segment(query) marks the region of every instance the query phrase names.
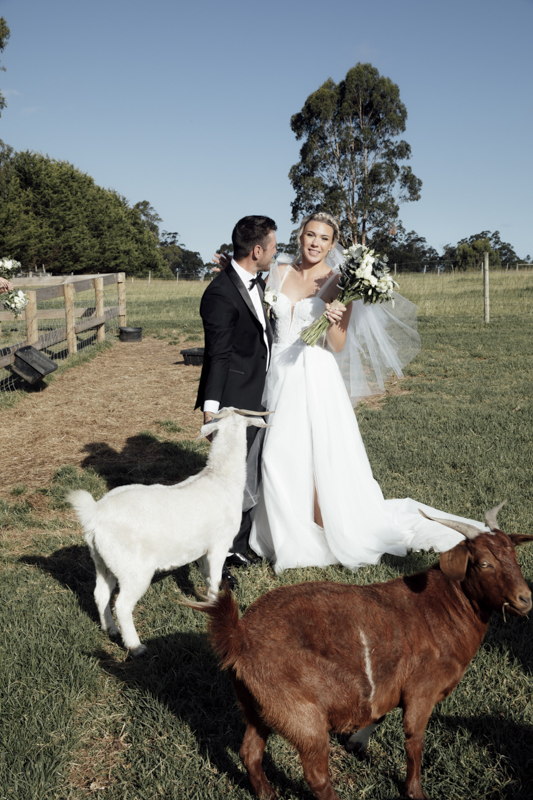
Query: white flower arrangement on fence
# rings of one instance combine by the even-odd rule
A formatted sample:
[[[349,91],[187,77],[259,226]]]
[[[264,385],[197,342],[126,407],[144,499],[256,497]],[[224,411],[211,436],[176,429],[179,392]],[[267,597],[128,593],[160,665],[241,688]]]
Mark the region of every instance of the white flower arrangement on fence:
[[[367,247],[359,244],[342,251],[345,260],[340,267],[340,277],[337,285],[340,290],[338,298],[329,305],[334,308],[348,303],[356,299],[362,299],[364,303],[373,304],[391,300],[394,287],[398,288],[398,284],[391,278],[387,264],[387,256],[381,257]],[[314,323],[302,332],[301,337],[307,344],[314,346],[330,325],[324,313]]]
[[[4,292],[0,296],[0,300],[5,310],[11,311],[15,317],[19,317],[29,302],[25,293],[19,289],[12,289]],[[6,257],[0,259],[0,277],[4,278],[9,281],[21,267],[20,262]]]

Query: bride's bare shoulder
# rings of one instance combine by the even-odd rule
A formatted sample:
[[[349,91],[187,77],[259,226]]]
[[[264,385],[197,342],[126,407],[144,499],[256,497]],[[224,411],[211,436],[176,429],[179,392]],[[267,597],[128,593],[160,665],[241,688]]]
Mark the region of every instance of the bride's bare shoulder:
[[[338,273],[332,271],[330,275],[326,276],[320,293],[325,302],[329,303],[336,299],[339,293],[338,282],[335,278],[338,276]]]

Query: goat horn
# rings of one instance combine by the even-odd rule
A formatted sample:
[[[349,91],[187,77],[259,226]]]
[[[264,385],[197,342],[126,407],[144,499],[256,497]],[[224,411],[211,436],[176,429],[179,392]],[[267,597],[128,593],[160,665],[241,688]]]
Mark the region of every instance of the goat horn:
[[[429,516],[422,510],[418,509],[420,514],[426,518],[433,521],[438,522],[451,528],[459,532],[469,539],[475,539],[482,531],[471,525],[452,520],[437,518],[433,518]]]
[[[219,411],[215,413],[211,413],[211,416],[212,420],[216,420],[224,418],[228,416],[230,412],[227,408],[223,408]]]
[[[245,416],[263,416],[268,415],[274,413],[273,411],[254,411],[242,409],[235,409],[235,413]]]
[[[492,531],[496,529],[499,530],[499,527],[497,521],[497,515],[500,510],[507,501],[505,500],[497,506],[490,510],[485,513],[485,519],[489,528]]]

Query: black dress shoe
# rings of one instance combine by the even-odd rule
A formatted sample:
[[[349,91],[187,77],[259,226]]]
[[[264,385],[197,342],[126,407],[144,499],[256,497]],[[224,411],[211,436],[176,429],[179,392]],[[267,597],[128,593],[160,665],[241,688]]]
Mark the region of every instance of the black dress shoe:
[[[232,574],[225,564],[222,571],[222,578],[221,585],[223,589],[226,582],[228,583],[230,590],[234,591],[233,590],[238,587],[238,581]]]
[[[239,553],[232,553],[226,557],[225,564],[226,567],[248,567],[258,563],[259,559],[245,554]]]

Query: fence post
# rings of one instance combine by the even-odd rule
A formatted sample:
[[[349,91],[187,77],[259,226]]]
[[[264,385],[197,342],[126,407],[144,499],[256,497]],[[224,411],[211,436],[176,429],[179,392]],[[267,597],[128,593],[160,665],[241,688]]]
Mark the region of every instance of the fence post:
[[[35,344],[38,340],[39,336],[38,329],[37,304],[37,296],[36,291],[27,291],[26,295],[28,299],[28,303],[25,309],[27,343],[30,345]]]
[[[77,351],[77,344],[75,328],[74,302],[75,292],[75,288],[73,283],[65,283],[63,286],[63,291],[65,303],[66,327],[68,354],[73,356]]]
[[[97,318],[102,317],[105,311],[104,306],[104,286],[102,277],[98,277],[94,279],[95,299],[95,313]],[[97,342],[105,342],[105,322],[98,326],[97,333]]]
[[[397,263],[395,263],[394,266],[394,274],[396,277],[397,273]]]
[[[484,283],[484,322],[489,323],[490,319],[489,296],[489,256],[488,252],[484,252],[484,265],[483,269]]]
[[[122,327],[126,326],[126,300],[125,277],[125,273],[121,272],[117,274],[118,305],[119,317],[119,327]]]

